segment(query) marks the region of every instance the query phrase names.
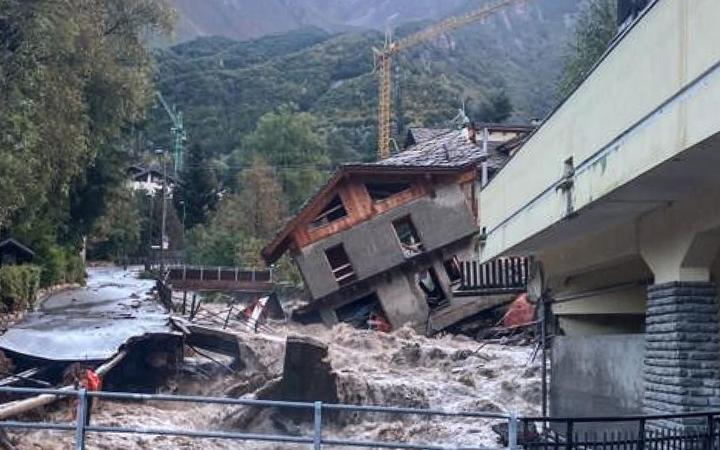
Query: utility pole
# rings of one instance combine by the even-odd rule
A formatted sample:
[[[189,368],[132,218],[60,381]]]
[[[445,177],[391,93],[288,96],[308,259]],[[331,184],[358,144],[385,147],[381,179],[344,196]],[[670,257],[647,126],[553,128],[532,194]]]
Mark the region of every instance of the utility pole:
[[[166,231],[167,200],[167,158],[163,149],[158,149],[155,153],[160,155],[163,169],[162,192],[162,204],[161,227],[160,257],[160,276],[162,280],[165,275],[165,253]]]

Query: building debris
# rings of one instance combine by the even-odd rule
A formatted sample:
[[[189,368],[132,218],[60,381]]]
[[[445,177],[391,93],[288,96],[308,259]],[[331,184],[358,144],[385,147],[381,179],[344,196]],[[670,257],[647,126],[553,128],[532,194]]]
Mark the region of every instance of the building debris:
[[[4,420],[27,412],[42,406],[50,404],[62,398],[61,396],[52,394],[44,394],[21,400],[11,402],[0,405],[0,420]],[[114,357],[95,369],[95,373],[102,378],[112,369],[122,362],[127,355],[127,351],[123,350],[118,353]],[[65,386],[58,389],[65,391],[73,390],[75,386]]]

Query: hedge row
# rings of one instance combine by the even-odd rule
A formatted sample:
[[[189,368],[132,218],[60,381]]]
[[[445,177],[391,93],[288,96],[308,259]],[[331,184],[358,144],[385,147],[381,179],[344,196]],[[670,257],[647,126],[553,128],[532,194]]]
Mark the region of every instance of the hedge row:
[[[5,311],[9,312],[25,310],[30,308],[34,305],[40,285],[41,271],[39,267],[32,265],[21,265],[17,266],[6,266],[0,267],[0,300],[2,303]]]

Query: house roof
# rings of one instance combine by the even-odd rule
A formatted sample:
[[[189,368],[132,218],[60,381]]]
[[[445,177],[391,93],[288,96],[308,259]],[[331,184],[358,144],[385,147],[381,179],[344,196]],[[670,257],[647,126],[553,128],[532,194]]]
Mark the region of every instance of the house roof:
[[[137,179],[145,177],[150,173],[158,178],[163,178],[163,172],[162,168],[155,166],[143,166],[133,165],[126,170],[133,180],[142,181]],[[167,176],[168,181],[172,183],[176,182],[175,178],[169,174]]]
[[[12,238],[8,238],[0,242],[0,251],[8,247],[13,247],[30,256],[34,256],[36,254],[32,250],[18,241]]]
[[[374,167],[383,166],[406,167],[461,167],[479,163],[494,153],[494,150],[502,143],[489,141],[486,153],[479,135],[475,142],[469,141],[465,130],[451,130],[444,130],[429,140],[415,144],[400,152],[386,159],[366,164]]]
[[[486,152],[479,135],[476,142],[470,142],[464,129],[423,129],[417,128],[413,131],[426,139],[386,159],[367,163],[350,163],[341,165],[328,182],[324,185],[302,205],[296,215],[287,222],[274,238],[262,251],[262,255],[266,262],[273,263],[283,254],[289,244],[289,234],[304,220],[308,210],[320,199],[333,190],[342,179],[352,174],[412,174],[423,175],[431,173],[446,174],[461,172],[476,167],[486,160],[491,171],[497,171],[505,162],[507,155],[497,150],[506,143],[489,141]],[[507,126],[513,129],[523,128],[517,131],[530,131],[532,127]]]

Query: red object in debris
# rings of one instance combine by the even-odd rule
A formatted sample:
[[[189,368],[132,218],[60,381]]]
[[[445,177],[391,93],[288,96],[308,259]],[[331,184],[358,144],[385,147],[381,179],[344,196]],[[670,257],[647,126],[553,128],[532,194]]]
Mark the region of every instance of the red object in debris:
[[[515,327],[525,325],[530,323],[534,320],[535,312],[535,307],[528,301],[527,294],[522,294],[512,302],[505,315],[503,318],[503,327]]]
[[[387,333],[392,331],[392,327],[388,320],[382,316],[374,313],[370,315],[368,322],[371,330],[383,332]]]
[[[85,384],[84,388],[89,391],[99,391],[101,388],[101,381],[99,377],[96,372],[91,369],[87,369],[85,374],[84,384]]]

